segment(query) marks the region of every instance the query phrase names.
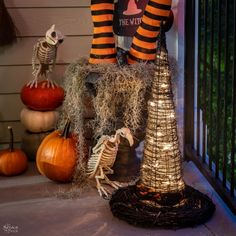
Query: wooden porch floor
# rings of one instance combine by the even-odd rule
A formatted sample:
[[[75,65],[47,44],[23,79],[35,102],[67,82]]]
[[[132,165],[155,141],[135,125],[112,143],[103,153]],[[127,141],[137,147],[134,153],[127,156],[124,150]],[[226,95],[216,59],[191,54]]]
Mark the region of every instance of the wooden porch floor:
[[[18,236],[45,236],[49,235],[76,236],[146,236],[170,236],[174,235],[189,236],[206,236],[210,235],[225,236],[236,236],[236,217],[230,211],[194,165],[192,162],[184,163],[184,176],[186,183],[207,194],[211,197],[216,205],[216,211],[212,219],[203,225],[192,228],[187,228],[174,231],[173,230],[147,229],[137,228],[115,218],[110,211],[108,201],[99,197],[95,189],[91,189],[82,193],[80,197],[76,199],[59,199],[57,195],[71,186],[68,184],[57,184],[38,174],[33,164],[31,164],[29,169],[24,175],[8,178],[4,177],[0,177],[0,235],[8,235],[14,234]],[[13,232],[7,232],[8,229]]]

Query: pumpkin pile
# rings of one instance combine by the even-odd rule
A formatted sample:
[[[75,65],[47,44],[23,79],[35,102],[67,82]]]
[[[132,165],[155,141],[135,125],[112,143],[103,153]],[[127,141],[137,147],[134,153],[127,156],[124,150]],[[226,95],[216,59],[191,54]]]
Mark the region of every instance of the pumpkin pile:
[[[42,140],[54,129],[56,124],[58,120],[59,114],[56,109],[62,104],[64,97],[64,92],[63,88],[57,85],[54,85],[45,80],[43,80],[35,86],[24,85],[21,91],[21,99],[25,106],[21,111],[20,118],[23,125],[25,129],[25,132],[22,138],[22,148],[25,152],[30,160],[35,161],[36,152]]]

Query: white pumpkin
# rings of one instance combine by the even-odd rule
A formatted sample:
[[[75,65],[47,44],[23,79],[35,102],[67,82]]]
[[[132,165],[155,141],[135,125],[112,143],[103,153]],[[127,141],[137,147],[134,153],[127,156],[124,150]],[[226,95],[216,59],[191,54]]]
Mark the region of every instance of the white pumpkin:
[[[55,126],[58,120],[59,115],[58,111],[37,111],[26,108],[23,108],[20,115],[21,121],[21,122],[25,128],[27,130],[34,133],[44,132],[49,131],[55,128]]]

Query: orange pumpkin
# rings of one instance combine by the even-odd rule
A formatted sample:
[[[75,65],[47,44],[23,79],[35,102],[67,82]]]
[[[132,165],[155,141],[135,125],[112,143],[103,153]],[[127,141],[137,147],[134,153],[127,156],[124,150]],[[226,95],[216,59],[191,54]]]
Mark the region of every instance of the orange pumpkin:
[[[64,90],[62,87],[58,86],[53,87],[51,84],[48,84],[48,81],[42,80],[44,81],[39,82],[37,87],[34,87],[30,88],[30,86],[26,85],[22,88],[21,93],[21,99],[24,104],[29,108],[33,110],[42,111],[49,111],[53,110],[57,108],[62,104],[64,97]]]
[[[70,126],[70,122],[68,121],[65,126],[63,132],[57,130],[51,133],[44,138],[38,149],[36,157],[36,161],[37,167],[40,173],[45,176],[54,181],[63,182],[68,182],[72,179],[76,163],[77,154],[76,149],[76,139],[69,131]]]
[[[8,127],[8,128],[10,132],[10,141],[9,148],[5,150],[1,150],[0,153],[0,174],[3,175],[10,176],[17,175],[22,173],[27,169],[28,163],[27,158],[25,154],[22,150],[18,149],[15,149],[13,146],[13,134],[12,127]]]

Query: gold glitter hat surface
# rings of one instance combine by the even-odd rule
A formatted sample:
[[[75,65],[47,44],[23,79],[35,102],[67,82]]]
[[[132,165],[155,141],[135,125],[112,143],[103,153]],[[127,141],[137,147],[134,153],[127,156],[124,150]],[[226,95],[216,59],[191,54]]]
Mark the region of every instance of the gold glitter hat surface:
[[[215,210],[215,205],[208,196],[185,184],[182,177],[182,160],[178,142],[176,118],[171,85],[171,81],[165,35],[161,32],[159,39],[159,44],[161,47],[157,56],[156,65],[156,70],[152,86],[151,96],[148,102],[148,115],[146,131],[144,153],[139,180],[136,184],[121,188],[112,194],[110,202],[110,207],[113,215],[133,225],[144,227],[155,227],[171,229],[190,227],[204,223],[212,216]]]
[[[179,147],[177,132],[177,127],[173,97],[171,86],[171,79],[168,60],[167,50],[163,47],[160,53],[157,57],[157,69],[154,78],[152,88],[151,97],[148,103],[148,117],[146,131],[144,154],[143,164],[141,170],[140,184],[161,194],[164,193],[174,193],[182,191],[184,189],[185,185],[182,179],[181,155]]]

